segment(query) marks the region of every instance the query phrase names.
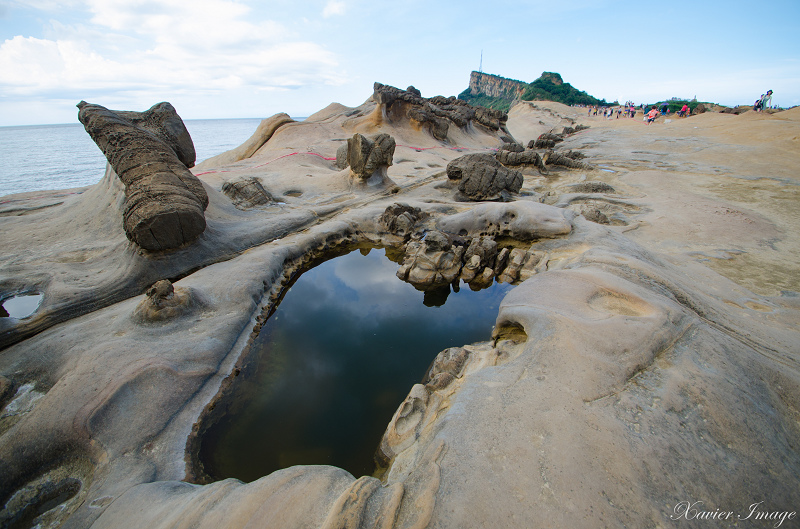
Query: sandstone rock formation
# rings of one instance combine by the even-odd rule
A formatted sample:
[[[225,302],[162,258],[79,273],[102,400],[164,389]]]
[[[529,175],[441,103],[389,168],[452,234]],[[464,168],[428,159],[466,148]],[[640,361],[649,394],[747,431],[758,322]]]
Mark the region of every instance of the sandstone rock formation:
[[[505,166],[510,166],[531,165],[539,169],[541,173],[546,173],[547,171],[546,167],[539,153],[532,149],[528,149],[520,152],[513,152],[505,150],[501,150],[496,153],[496,157],[499,162]]]
[[[418,207],[413,207],[403,203],[396,203],[387,207],[383,214],[379,217],[379,223],[388,233],[405,238],[413,232],[415,224],[428,216]]]
[[[221,189],[224,194],[229,197],[236,207],[240,209],[247,209],[262,205],[266,205],[274,202],[272,195],[266,190],[258,179],[252,177],[238,180],[230,181],[224,183]]]
[[[580,158],[579,153],[565,153],[549,150],[542,156],[542,160],[545,165],[556,165],[576,169],[590,170],[594,167],[586,162],[582,162],[575,158]]]
[[[387,134],[381,134],[369,139],[357,133],[347,140],[347,162],[354,177],[366,181],[373,179],[382,180],[387,179],[386,170],[392,163],[395,147],[395,140]]]
[[[169,104],[158,105],[143,114],[126,112],[116,113],[101,106],[80,102],[79,118],[86,130],[102,151],[125,186],[125,198],[123,221],[126,234],[131,241],[146,250],[170,250],[194,242],[203,232],[206,226],[204,211],[208,205],[208,197],[202,183],[186,169],[194,163],[194,149],[189,147],[188,132],[180,132],[180,119]],[[164,131],[156,134],[146,128],[166,124]],[[164,137],[176,139],[166,141]]]
[[[437,231],[429,231],[423,239],[410,241],[406,248],[404,261],[397,272],[397,277],[408,282],[420,290],[428,290],[448,286],[458,278],[462,264],[463,246],[454,246],[450,238],[444,233]]]
[[[494,131],[504,130],[507,114],[499,111],[480,107],[474,107],[454,97],[448,97],[436,96],[430,99],[422,98],[418,91],[406,91],[390,86],[380,84],[376,82],[374,88],[373,99],[382,107],[382,111],[390,120],[403,118],[407,118],[415,121],[426,127],[434,138],[443,141],[447,139],[450,122],[463,128],[473,121]]]
[[[459,180],[458,190],[469,200],[478,201],[499,199],[503,192],[518,193],[522,186],[523,178],[520,172],[506,168],[494,157],[488,154],[468,154],[451,161],[447,166],[447,176],[452,180]]]
[[[41,308],[28,320],[0,319],[0,526],[87,528],[176,528],[489,527],[521,528],[709,526],[710,520],[669,519],[686,500],[744,515],[756,501],[760,513],[792,513],[800,503],[800,428],[796,417],[800,395],[797,250],[800,230],[794,210],[800,154],[792,147],[800,131],[800,108],[776,114],[721,115],[714,111],[692,118],[691,128],[634,127],[598,120],[590,131],[564,139],[565,147],[620,166],[602,177],[616,195],[580,171],[564,171],[536,182],[551,206],[528,194],[507,203],[459,202],[442,183],[446,165],[466,152],[491,152],[500,134],[482,126],[450,131],[447,150],[424,130],[375,119],[375,101],[357,108],[333,107],[307,122],[284,125],[255,154],[232,165],[203,168],[209,227],[194,245],[152,257],[133,250],[118,220],[123,186],[111,171],[98,184],[75,193],[44,192],[0,202],[0,298],[31,289],[44,293]],[[201,485],[192,445],[210,410],[229,414],[217,397],[238,383],[264,323],[296,273],[330,252],[383,245],[396,256],[418,257],[420,276],[442,277],[459,266],[452,257],[463,250],[457,281],[471,265],[474,285],[511,279],[515,285],[499,304],[494,332],[483,341],[446,348],[418,384],[411,383],[377,445],[381,477],[357,476],[330,465],[296,465],[245,483],[232,478]],[[389,170],[399,185],[393,190],[364,189],[342,183],[342,172],[320,157],[284,156],[305,149],[328,158],[354,132],[390,134],[405,146]],[[514,111],[508,125],[517,137],[533,138],[581,115],[565,105],[542,102]],[[222,193],[223,183],[253,177],[280,195],[297,189],[291,204],[240,211]],[[143,308],[166,310],[187,291],[194,304],[163,319],[139,317]],[[632,225],[621,230],[603,203],[623,208]],[[576,213],[596,207],[612,224],[597,224]],[[143,293],[162,278],[174,278],[173,291],[165,284]],[[779,519],[759,520],[772,528]]]
[[[251,137],[239,146],[233,149],[210,158],[198,165],[198,169],[211,168],[233,163],[252,157],[273,135],[278,129],[287,124],[296,122],[288,114],[282,113],[278,113],[271,117],[263,119]]]

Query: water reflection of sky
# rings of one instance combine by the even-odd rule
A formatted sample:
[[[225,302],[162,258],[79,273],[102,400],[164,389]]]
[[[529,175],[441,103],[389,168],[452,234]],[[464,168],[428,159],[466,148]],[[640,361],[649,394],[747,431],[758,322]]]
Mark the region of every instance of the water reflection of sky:
[[[423,306],[423,293],[396,278],[397,264],[386,259],[384,250],[372,250],[366,257],[356,252],[329,261],[303,274],[290,289],[258,338],[258,368],[238,384],[233,411],[204,437],[201,457],[216,478],[235,477],[248,481],[291,464],[334,464],[358,475],[371,473],[371,458],[388,421],[413,384],[420,381],[431,361],[441,349],[489,339],[500,302],[511,286],[495,284],[492,288],[473,293],[468,287],[450,295],[442,307]]]

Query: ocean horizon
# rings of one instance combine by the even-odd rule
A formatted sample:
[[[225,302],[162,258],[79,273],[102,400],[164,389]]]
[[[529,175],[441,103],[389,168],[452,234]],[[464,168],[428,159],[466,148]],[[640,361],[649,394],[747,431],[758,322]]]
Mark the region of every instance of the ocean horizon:
[[[64,124],[0,126],[0,197],[18,193],[79,188],[98,183],[105,173],[106,158],[79,122]],[[230,119],[194,119],[183,120],[195,146],[197,163],[239,146],[251,136],[264,118],[234,118]],[[300,121],[306,118],[293,118]]]

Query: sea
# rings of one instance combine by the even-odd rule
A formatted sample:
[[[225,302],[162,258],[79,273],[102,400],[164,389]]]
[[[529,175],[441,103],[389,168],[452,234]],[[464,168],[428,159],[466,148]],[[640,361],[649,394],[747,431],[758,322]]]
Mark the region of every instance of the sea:
[[[0,197],[11,194],[35,191],[67,189],[92,185],[100,181],[105,171],[106,159],[80,123],[68,124],[0,127]],[[197,156],[197,163],[240,145],[252,135],[261,122],[262,118],[183,120],[193,140]],[[304,118],[293,118],[299,121]]]

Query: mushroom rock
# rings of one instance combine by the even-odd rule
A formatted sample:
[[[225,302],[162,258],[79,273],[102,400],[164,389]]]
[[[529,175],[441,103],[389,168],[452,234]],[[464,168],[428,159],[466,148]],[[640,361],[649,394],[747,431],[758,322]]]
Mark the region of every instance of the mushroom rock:
[[[506,169],[493,155],[481,153],[479,154],[468,154],[455,159],[448,163],[446,171],[448,176],[452,180],[460,180],[458,189],[467,199],[472,201],[493,200],[500,198],[503,191],[518,193],[523,183],[523,176],[519,171]]]
[[[93,140],[103,152],[112,168],[125,186],[125,199],[123,207],[123,226],[128,239],[144,249],[153,251],[174,249],[194,242],[206,228],[204,212],[208,204],[208,197],[202,183],[187,168],[194,163],[194,152],[189,135],[176,132],[183,124],[177,114],[170,118],[169,109],[175,110],[167,103],[157,105],[144,113],[112,111],[101,106],[82,101],[79,105],[79,119]],[[149,129],[157,128],[163,124],[163,129],[156,133]]]
[[[347,162],[350,167],[351,173],[354,178],[370,183],[379,183],[389,179],[385,171],[392,164],[395,147],[395,140],[387,134],[379,134],[370,139],[357,133],[347,140]]]

